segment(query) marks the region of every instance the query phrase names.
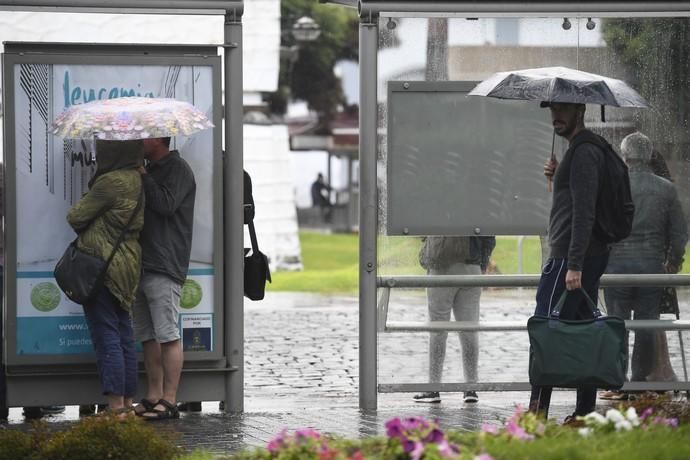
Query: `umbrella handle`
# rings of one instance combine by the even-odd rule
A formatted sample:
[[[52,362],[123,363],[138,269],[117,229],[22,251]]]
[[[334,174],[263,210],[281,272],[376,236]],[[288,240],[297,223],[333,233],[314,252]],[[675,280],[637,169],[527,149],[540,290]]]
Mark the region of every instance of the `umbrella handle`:
[[[554,151],[555,141],[555,129],[554,129],[552,137],[552,146],[551,151],[550,160],[554,161],[556,160]],[[551,176],[547,177],[548,187],[548,191],[552,193],[553,185],[552,187],[553,182],[553,178],[554,177]]]

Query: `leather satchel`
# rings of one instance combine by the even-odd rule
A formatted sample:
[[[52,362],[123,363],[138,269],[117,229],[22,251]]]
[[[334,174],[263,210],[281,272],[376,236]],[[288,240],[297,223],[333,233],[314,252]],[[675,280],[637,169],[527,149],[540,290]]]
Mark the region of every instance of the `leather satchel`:
[[[537,386],[572,388],[589,387],[611,389],[619,389],[624,385],[627,361],[625,351],[625,321],[619,317],[603,316],[584,290],[582,290],[593,312],[593,318],[586,320],[560,320],[560,313],[569,291],[565,291],[549,316],[532,316],[528,321],[527,328],[530,342],[529,363],[529,380],[532,385]]]
[[[93,302],[103,286],[108,268],[127,231],[141,207],[144,191],[142,183],[140,196],[136,207],[115,244],[111,253],[106,261],[99,257],[82,251],[77,245],[77,239],[71,242],[54,269],[54,276],[58,285],[68,298],[74,302],[83,305],[88,305]]]
[[[264,298],[266,281],[271,282],[271,278],[268,260],[267,256],[260,251],[258,245],[253,220],[249,220],[248,224],[252,247],[251,254],[244,257],[244,292],[245,296],[254,301],[261,300]]]

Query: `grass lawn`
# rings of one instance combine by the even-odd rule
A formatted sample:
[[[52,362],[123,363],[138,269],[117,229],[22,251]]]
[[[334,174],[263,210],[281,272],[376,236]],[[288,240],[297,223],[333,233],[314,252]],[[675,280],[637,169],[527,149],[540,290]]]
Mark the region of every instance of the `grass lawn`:
[[[299,272],[279,272],[272,275],[273,283],[268,285],[268,291],[279,291],[334,293],[356,294],[358,287],[358,234],[328,234],[309,231],[300,231],[300,240],[304,270]],[[418,253],[421,241],[418,237],[390,237],[380,236],[378,243],[378,275],[419,275],[424,273],[418,262]],[[499,236],[491,260],[497,267],[500,274],[518,274],[518,237],[510,236]],[[540,274],[541,254],[539,238],[535,236],[524,237],[522,248],[522,274]],[[690,274],[690,264],[686,264],[682,272]]]

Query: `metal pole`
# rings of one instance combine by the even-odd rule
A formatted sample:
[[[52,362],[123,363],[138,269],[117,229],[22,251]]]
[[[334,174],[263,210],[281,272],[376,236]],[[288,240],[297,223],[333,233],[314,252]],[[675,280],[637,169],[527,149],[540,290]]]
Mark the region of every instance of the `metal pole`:
[[[417,14],[417,15],[432,14],[443,16],[458,14],[483,15],[481,14],[504,15],[551,14],[578,16],[590,15],[600,17],[621,14],[639,14],[663,16],[671,16],[679,12],[690,12],[690,2],[625,2],[621,1],[597,2],[522,2],[472,1],[431,0],[427,1],[374,1],[360,0],[359,5],[360,17],[368,17],[372,15]]]
[[[226,15],[224,29],[224,118],[225,132],[224,191],[225,283],[224,300],[225,322],[224,326],[225,348],[228,367],[237,367],[236,371],[227,373],[225,383],[225,410],[231,412],[242,412],[244,408],[244,364],[243,269],[243,93],[242,66],[242,28],[241,17],[233,15]]]
[[[540,279],[539,275],[439,275],[427,276],[406,275],[402,276],[384,276],[376,278],[378,287],[395,288],[459,287],[536,287]],[[609,274],[601,276],[601,287],[624,287],[635,286],[639,287],[690,286],[690,275],[656,274]]]
[[[348,169],[347,178],[347,189],[348,199],[346,219],[346,228],[348,233],[353,232],[353,173],[352,169],[353,165],[353,157],[348,154],[347,157],[347,165]]]
[[[360,21],[360,42],[359,46],[360,68],[360,113],[359,117],[360,135],[359,140],[360,162],[360,227],[359,250],[359,356],[360,360],[359,391],[359,405],[361,409],[377,409],[377,302],[376,274],[377,256],[377,214],[378,210],[377,195],[377,67],[378,25],[377,18],[373,18],[368,21]]]
[[[214,14],[221,12],[233,13],[236,17],[241,17],[243,10],[243,1],[237,0],[115,0],[111,1],[85,0],[65,0],[61,1],[51,0],[31,0],[27,1],[17,0],[0,0],[0,10],[41,10],[57,12],[67,10],[82,10],[120,12],[124,10],[150,10],[150,12],[166,13],[174,10],[181,11],[193,10],[197,14],[205,14],[202,10],[208,10]]]

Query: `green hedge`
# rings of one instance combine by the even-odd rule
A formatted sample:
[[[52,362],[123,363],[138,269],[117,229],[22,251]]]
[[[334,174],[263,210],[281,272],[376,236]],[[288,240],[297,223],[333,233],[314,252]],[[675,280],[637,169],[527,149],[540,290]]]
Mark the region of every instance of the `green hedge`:
[[[82,420],[69,430],[54,432],[49,431],[49,426],[44,422],[36,422],[29,432],[7,429],[0,430],[0,460],[99,460],[103,459],[138,460],[169,460],[180,456],[183,452],[175,446],[174,442],[161,436],[154,428],[137,419],[119,420],[108,417],[89,417]]]

